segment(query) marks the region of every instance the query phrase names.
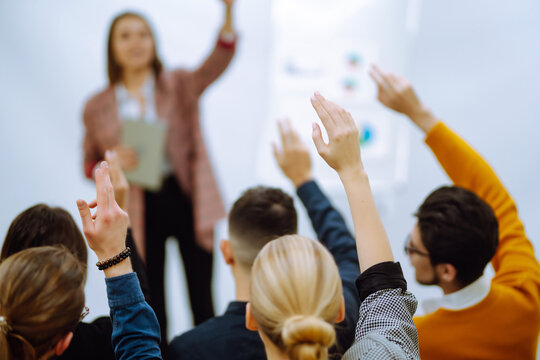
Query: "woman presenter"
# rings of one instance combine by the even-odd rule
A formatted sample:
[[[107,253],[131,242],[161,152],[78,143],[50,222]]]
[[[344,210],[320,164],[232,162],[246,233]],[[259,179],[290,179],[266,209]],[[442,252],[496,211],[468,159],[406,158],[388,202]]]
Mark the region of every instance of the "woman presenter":
[[[162,128],[163,155],[159,165],[159,184],[156,188],[141,187],[131,181],[129,211],[134,238],[146,262],[150,287],[151,302],[160,323],[163,341],[167,340],[167,327],[164,296],[164,258],[165,241],[170,235],[178,240],[185,270],[194,323],[199,324],[214,315],[211,290],[213,231],[216,221],[224,216],[224,209],[205,147],[199,123],[199,100],[204,90],[226,70],[235,52],[236,38],[232,22],[232,8],[234,0],[223,0],[225,8],[225,19],[214,48],[206,60],[195,70],[176,69],[171,71],[164,70],[157,53],[155,39],[148,23],[140,14],[130,12],[122,13],[114,19],[110,26],[107,48],[108,84],[106,88],[93,96],[86,104],[83,115],[85,130],[83,147],[85,175],[92,179],[94,169],[104,157],[105,151],[115,150],[121,165],[128,175],[136,171],[146,155],[138,148],[126,144],[124,131],[138,122],[151,129]]]

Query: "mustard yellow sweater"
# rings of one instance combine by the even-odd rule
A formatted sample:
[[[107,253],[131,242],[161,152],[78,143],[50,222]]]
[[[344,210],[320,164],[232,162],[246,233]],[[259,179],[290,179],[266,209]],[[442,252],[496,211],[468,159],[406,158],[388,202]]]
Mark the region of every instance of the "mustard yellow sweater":
[[[540,266],[535,257],[532,245],[526,236],[523,225],[519,218],[515,203],[492,169],[479,154],[457,135],[442,123],[438,123],[427,135],[426,142],[454,184],[473,191],[493,208],[499,223],[499,245],[492,262],[495,272],[490,291],[485,299],[472,307],[460,310],[439,309],[431,314],[414,318],[419,337],[420,355],[423,360],[466,359],[535,359],[540,327]]]

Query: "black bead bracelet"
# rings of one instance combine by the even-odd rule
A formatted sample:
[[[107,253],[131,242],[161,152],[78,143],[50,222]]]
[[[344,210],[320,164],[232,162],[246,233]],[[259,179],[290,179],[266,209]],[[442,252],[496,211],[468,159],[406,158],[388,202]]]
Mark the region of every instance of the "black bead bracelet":
[[[102,261],[98,261],[96,264],[99,270],[104,270],[118,264],[127,258],[131,255],[131,249],[130,247],[126,247],[122,252],[115,256],[109,259]]]

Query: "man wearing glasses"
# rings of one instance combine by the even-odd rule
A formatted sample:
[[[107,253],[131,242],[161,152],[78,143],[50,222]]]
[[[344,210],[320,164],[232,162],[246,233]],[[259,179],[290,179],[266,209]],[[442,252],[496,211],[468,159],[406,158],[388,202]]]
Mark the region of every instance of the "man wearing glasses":
[[[439,286],[444,294],[441,298],[428,301],[422,305],[427,315],[415,317],[419,338],[421,359],[535,359],[540,325],[540,267],[517,212],[515,203],[487,162],[465,142],[441,122],[420,102],[408,81],[373,66],[370,72],[378,87],[378,98],[385,106],[408,116],[426,135],[426,142],[455,185],[438,188],[428,196],[415,214],[418,220],[406,241],[405,249],[415,270],[416,280],[422,284]],[[490,284],[481,276],[490,260],[496,272]]]

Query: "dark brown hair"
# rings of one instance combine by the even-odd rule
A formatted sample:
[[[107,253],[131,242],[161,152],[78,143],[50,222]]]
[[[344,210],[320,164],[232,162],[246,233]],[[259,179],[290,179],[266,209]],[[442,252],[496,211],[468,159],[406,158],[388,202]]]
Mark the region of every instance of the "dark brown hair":
[[[29,248],[50,245],[64,245],[85,267],[87,263],[87,248],[84,238],[72,217],[67,211],[59,207],[50,207],[44,204],[38,204],[29,208],[21,213],[14,219],[9,228],[4,241],[0,255],[0,261],[18,252]]]
[[[0,316],[4,317],[4,324],[0,326],[0,359],[37,359],[51,349],[62,337],[75,328],[79,321],[84,305],[84,294],[85,270],[79,261],[65,248],[47,246],[24,250],[0,262]]]
[[[471,191],[457,186],[445,186],[434,191],[426,198],[416,214],[422,242],[428,251],[432,265],[450,263],[457,269],[457,281],[463,286],[469,285],[483,274],[484,269],[491,260],[495,253],[498,245],[498,221],[491,207],[484,201]]]
[[[121,80],[122,70],[121,66],[115,61],[113,50],[113,34],[116,26],[119,21],[127,17],[134,17],[144,22],[148,29],[153,40],[154,46],[154,57],[151,66],[157,78],[163,69],[162,63],[157,54],[157,47],[154,34],[147,20],[139,13],[128,11],[130,12],[125,12],[118,15],[114,18],[109,29],[107,45],[107,66],[109,82],[110,85],[114,84],[120,80]]]
[[[264,245],[270,241],[284,235],[297,234],[297,215],[292,198],[280,189],[260,186],[246,190],[233,205],[229,215],[229,231],[235,259],[245,266],[251,266],[257,255]]]

